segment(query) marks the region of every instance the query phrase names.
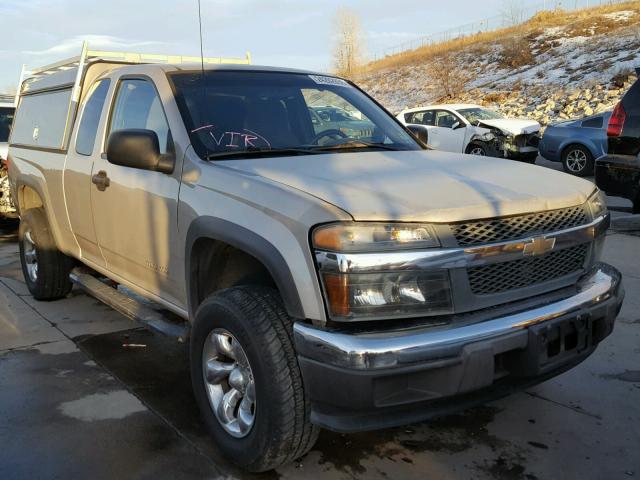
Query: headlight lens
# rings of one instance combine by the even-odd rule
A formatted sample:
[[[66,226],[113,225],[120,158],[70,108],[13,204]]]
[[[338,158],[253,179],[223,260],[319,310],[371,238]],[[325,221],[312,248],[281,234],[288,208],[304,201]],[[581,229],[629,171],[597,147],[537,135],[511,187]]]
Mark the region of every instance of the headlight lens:
[[[428,315],[452,313],[451,291],[448,270],[423,270],[402,257],[413,254],[406,250],[421,250],[441,246],[432,227],[424,224],[351,223],[321,225],[313,231],[312,238],[321,280],[331,319],[339,321],[357,321],[414,317]]]
[[[590,197],[587,202],[592,216],[594,219],[603,215],[607,212],[607,208],[606,201],[604,194],[597,188],[596,190]]]
[[[448,272],[443,270],[432,271],[404,271],[400,273],[371,273],[361,274],[321,273],[331,318],[341,321],[355,321],[414,317],[427,315],[452,313],[451,293]]]
[[[438,247],[439,243],[431,226],[423,224],[395,224],[373,223],[345,223],[320,226],[313,231],[313,244],[315,248],[327,251],[346,252],[368,252],[405,249],[420,249]]]

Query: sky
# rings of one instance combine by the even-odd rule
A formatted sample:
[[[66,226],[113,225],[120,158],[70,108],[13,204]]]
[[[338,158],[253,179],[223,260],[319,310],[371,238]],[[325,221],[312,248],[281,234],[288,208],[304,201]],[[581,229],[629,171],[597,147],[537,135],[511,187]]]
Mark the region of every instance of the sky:
[[[203,42],[205,56],[243,57],[249,50],[254,64],[283,66],[324,71],[332,70],[333,21],[339,7],[349,7],[360,18],[367,55],[379,54],[387,48],[426,35],[499,14],[511,0],[393,0],[202,0]],[[93,0],[0,0],[0,23],[2,34],[0,45],[0,92],[17,85],[22,64],[33,68],[79,54],[82,40],[88,40],[90,48],[152,53],[199,55],[198,17],[197,0],[108,0],[100,2]],[[520,0],[521,5],[536,5],[540,0]]]

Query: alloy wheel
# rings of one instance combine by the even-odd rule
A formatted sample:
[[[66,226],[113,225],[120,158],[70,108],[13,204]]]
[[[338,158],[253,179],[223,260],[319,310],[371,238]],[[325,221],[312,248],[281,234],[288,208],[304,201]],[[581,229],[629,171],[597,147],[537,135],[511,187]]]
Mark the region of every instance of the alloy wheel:
[[[35,242],[34,242],[30,228],[24,232],[23,241],[23,247],[24,257],[27,273],[31,282],[36,283],[38,276],[38,260]]]
[[[254,377],[245,352],[235,337],[225,329],[213,329],[204,343],[202,361],[202,370],[206,390],[210,405],[218,421],[225,431],[234,437],[241,438],[249,434],[255,421],[256,407],[256,397]]]
[[[576,149],[571,151],[567,154],[566,161],[567,167],[570,171],[574,173],[578,173],[582,171],[586,167],[587,161],[587,155],[582,150]]]

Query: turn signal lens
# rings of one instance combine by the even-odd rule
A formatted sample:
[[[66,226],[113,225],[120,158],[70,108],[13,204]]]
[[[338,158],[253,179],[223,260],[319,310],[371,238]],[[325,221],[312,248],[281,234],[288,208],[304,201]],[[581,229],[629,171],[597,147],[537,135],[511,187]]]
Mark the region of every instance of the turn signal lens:
[[[424,224],[394,224],[372,223],[357,223],[353,222],[320,226],[313,231],[313,246],[318,249],[341,252],[368,252],[405,249],[417,249],[439,247],[439,242],[431,226]]]
[[[606,200],[604,194],[598,189],[596,189],[587,202],[593,218],[597,218],[606,213],[607,209]]]

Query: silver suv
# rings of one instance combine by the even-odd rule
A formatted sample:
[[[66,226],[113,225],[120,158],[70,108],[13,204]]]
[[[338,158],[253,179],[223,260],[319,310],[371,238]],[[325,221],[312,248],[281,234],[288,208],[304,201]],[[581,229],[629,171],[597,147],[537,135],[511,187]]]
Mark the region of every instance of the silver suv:
[[[47,301],[66,297],[74,280],[88,286],[87,273],[122,285],[182,317],[189,328],[193,390],[204,420],[217,444],[231,460],[252,471],[263,471],[300,457],[312,447],[321,427],[343,432],[385,428],[444,414],[547,379],[583,361],[611,331],[624,296],[619,272],[598,261],[610,218],[600,192],[589,182],[544,168],[426,149],[409,131],[353,83],[331,76],[309,72],[206,61],[204,70],[171,58],[161,64],[129,64],[86,51],[79,60],[46,68],[23,84],[9,150],[11,187],[21,216],[20,249],[25,281],[35,298]],[[365,132],[327,123],[324,131],[316,132],[310,113],[315,105],[340,107],[371,125]],[[94,279],[93,290],[104,300],[112,288]],[[129,302],[110,302],[126,312]]]

